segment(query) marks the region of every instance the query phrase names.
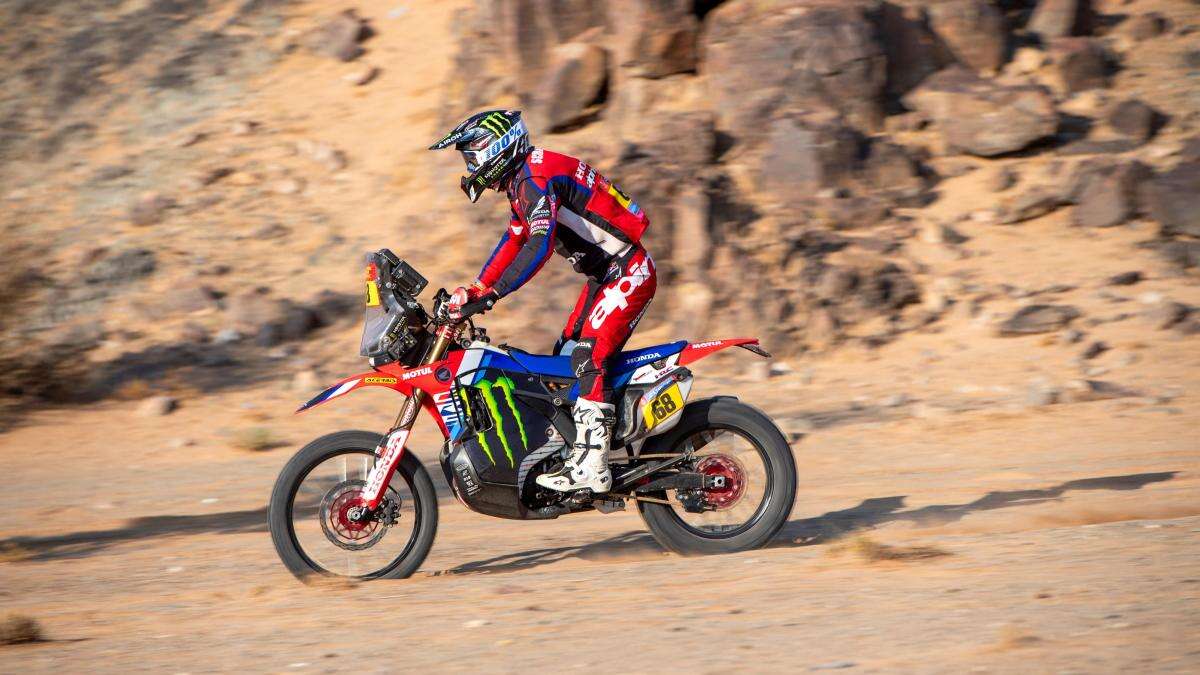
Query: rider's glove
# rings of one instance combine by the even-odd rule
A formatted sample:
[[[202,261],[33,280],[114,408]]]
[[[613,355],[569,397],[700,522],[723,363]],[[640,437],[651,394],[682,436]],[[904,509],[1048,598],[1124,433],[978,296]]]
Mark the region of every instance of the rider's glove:
[[[469,287],[458,287],[452,294],[447,306],[449,317],[456,321],[460,321],[473,315],[490,309],[499,296],[493,289],[484,287],[476,283]]]

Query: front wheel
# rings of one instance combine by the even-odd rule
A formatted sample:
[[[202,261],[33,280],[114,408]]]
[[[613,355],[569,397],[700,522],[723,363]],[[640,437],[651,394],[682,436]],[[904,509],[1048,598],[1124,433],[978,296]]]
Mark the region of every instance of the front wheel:
[[[284,565],[302,581],[315,574],[367,579],[408,577],[421,565],[431,548],[437,529],[437,498],[431,479],[416,456],[406,451],[386,489],[383,502],[370,517],[362,517],[363,491],[376,458],[375,450],[384,437],[367,431],[342,431],[318,438],[301,449],[285,466],[276,481],[269,505],[269,527],[275,547]]]
[[[797,479],[795,464],[789,445],[771,419],[757,409],[732,398],[716,398],[697,401],[686,406],[679,424],[669,432],[647,444],[644,453],[689,454],[684,470],[725,477],[720,489],[662,491],[649,495],[669,503],[638,501],[639,511],[654,538],[668,550],[685,555],[728,553],[755,549],[766,545],[785,523],[794,503]]]

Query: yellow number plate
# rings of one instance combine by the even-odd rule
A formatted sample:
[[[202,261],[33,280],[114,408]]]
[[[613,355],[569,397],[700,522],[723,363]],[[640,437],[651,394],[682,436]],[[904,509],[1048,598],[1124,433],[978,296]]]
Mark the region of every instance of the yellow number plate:
[[[373,281],[366,281],[366,307],[373,307],[381,305],[379,291],[377,282]]]
[[[643,407],[643,416],[646,421],[646,428],[651,429],[679,412],[683,407],[683,399],[678,384],[674,384],[658,395]]]

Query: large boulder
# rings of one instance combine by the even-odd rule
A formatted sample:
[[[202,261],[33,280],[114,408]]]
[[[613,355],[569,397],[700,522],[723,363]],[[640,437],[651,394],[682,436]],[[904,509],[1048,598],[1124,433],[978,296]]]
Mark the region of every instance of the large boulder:
[[[1117,31],[1121,35],[1126,36],[1135,41],[1141,41],[1157,37],[1165,32],[1170,25],[1167,19],[1157,12],[1151,12],[1144,14],[1140,14],[1127,19],[1120,24]]]
[[[981,156],[994,156],[1016,151],[1055,133],[1059,121],[1052,98],[1043,88],[1035,86],[1005,86],[980,78],[963,68],[954,67],[943,70],[928,78],[916,89],[903,98],[905,105],[923,113],[933,120],[949,151],[958,150]]]
[[[908,305],[920,302],[920,292],[916,284],[909,275],[893,263],[887,263],[871,270],[860,279],[857,301],[863,308],[879,310],[898,310]]]
[[[493,9],[487,15],[488,20],[498,20],[503,28],[505,53],[515,61],[518,93],[526,97],[541,79],[558,61],[553,49],[558,45],[572,41],[590,29],[605,27],[607,20],[604,4],[581,0],[489,0],[484,3]]]
[[[1009,337],[1058,331],[1066,326],[1082,314],[1075,306],[1065,305],[1034,304],[1020,308],[998,326],[997,333],[1003,337]]]
[[[1040,0],[1026,27],[1028,31],[1045,40],[1076,35],[1089,35],[1095,21],[1095,16],[1089,0]]]
[[[1153,108],[1139,100],[1131,99],[1122,102],[1113,107],[1106,115],[1106,122],[1110,129],[1118,135],[1142,143],[1152,139],[1165,120],[1165,116]]]
[[[611,23],[616,33],[616,51],[619,65],[636,77],[659,78],[674,74],[695,71],[697,63],[697,35],[699,31],[699,22],[693,13],[691,0],[615,0],[609,3],[610,13],[615,19]]]
[[[807,201],[822,189],[849,184],[858,166],[861,140],[857,133],[834,120],[796,117],[779,119],[770,125],[766,144],[761,158],[759,184],[764,192],[778,204],[794,204]]]
[[[1004,64],[1007,51],[1007,31],[1003,15],[991,3],[984,0],[946,0],[928,5],[927,12],[930,29],[957,61],[976,71],[994,72]]]
[[[1049,55],[1051,60],[1051,76],[1056,84],[1067,95],[1090,89],[1107,88],[1109,84],[1109,73],[1108,56],[1102,44],[1097,39],[1076,37],[1056,39],[1050,43]]]
[[[1074,183],[1071,198],[1076,205],[1072,215],[1073,224],[1086,227],[1110,227],[1122,224],[1138,213],[1138,186],[1151,175],[1147,166],[1135,161],[1121,162],[1096,165],[1083,165]]]
[[[303,36],[304,42],[310,51],[342,61],[352,61],[361,55],[364,51],[359,43],[371,36],[372,32],[366,21],[357,15],[353,9],[348,9],[326,20]]]
[[[562,130],[582,121],[595,112],[595,107],[600,103],[608,78],[608,52],[598,45],[585,43],[567,43],[554,48],[555,65],[547,72],[542,84],[532,97],[529,108],[537,124],[550,131]]]
[[[1042,185],[1035,185],[1028,190],[1012,196],[1002,201],[998,210],[1000,222],[1004,224],[1014,224],[1041,217],[1054,211],[1068,203],[1061,190],[1056,188]]]
[[[783,0],[771,3],[727,2],[708,14],[703,42],[704,60],[702,70],[707,74],[713,109],[717,111],[719,126],[741,141],[759,140],[768,120],[777,113],[823,108],[836,111],[858,130],[869,132],[882,129],[886,58],[869,11],[874,4],[848,1],[833,3],[796,0]]]
[[[1173,169],[1163,173],[1144,183],[1139,194],[1148,213],[1160,223],[1163,234],[1169,236],[1181,234],[1200,238],[1200,159],[1181,163]]]
[[[649,117],[623,137],[626,142],[620,162],[649,160],[671,180],[694,177],[713,161],[716,150],[714,114],[704,111],[678,112],[674,111],[662,111]]]
[[[516,94],[524,106],[536,101],[538,89],[558,64],[555,47],[572,42],[592,42],[601,37],[608,24],[608,13],[605,4],[586,0],[476,0],[473,7],[458,10],[452,23],[458,45],[454,71],[460,75],[448,83],[448,93],[459,108],[470,109],[493,104],[498,97]]]
[[[904,147],[878,139],[869,140],[834,115],[826,113],[781,117],[771,123],[760,152],[753,155],[754,183],[757,193],[764,198],[762,205],[786,218],[801,215],[810,222],[835,229],[876,224],[885,220],[894,206],[922,206],[927,194],[928,182],[919,160]]]
[[[946,60],[946,50],[939,46],[938,41],[930,30],[925,12],[921,7],[910,5],[900,5],[887,2],[882,5],[879,15],[879,31],[886,55],[887,93],[893,96],[900,96],[912,89],[927,77],[949,64]]]
[[[928,182],[922,172],[919,162],[902,146],[876,139],[870,145],[862,165],[861,179],[867,190],[886,200],[905,206],[918,206],[926,194]]]

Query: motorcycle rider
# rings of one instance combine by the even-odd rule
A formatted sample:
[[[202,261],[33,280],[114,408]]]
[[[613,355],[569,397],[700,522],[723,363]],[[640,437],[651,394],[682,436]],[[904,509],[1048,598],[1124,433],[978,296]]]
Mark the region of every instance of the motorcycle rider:
[[[612,480],[607,458],[615,416],[614,406],[608,401],[605,383],[605,361],[621,349],[641,318],[656,289],[655,265],[640,241],[649,220],[634,201],[588,164],[569,156],[533,147],[519,110],[489,110],[470,116],[429,149],[437,151],[452,146],[463,155],[468,173],[460,185],[473,204],[488,187],[505,193],[511,205],[511,218],[499,242],[472,285],[456,289],[449,304],[450,317],[460,319],[488,307],[527,283],[555,251],[588,279],[553,351],[570,355],[572,368],[579,382],[579,394],[572,413],[577,435],[571,454],[562,470],[537,476],[538,485],[563,492],[588,488],[598,493],[609,491]]]

